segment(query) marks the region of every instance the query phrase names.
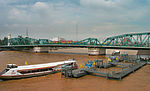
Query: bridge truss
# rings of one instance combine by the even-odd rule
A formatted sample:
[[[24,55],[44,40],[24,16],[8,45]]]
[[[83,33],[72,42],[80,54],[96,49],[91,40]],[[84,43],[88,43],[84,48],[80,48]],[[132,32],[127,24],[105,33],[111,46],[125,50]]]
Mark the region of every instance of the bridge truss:
[[[78,42],[77,43],[77,44],[84,45],[100,45],[100,41],[96,38],[88,38],[83,40],[82,40]]]
[[[149,47],[150,45],[150,32],[148,33],[139,33],[125,34],[117,36],[107,38],[102,44],[102,45],[111,46],[129,46],[144,47]]]
[[[21,36],[16,37],[18,38],[12,38],[8,40],[9,39],[5,38],[2,40],[0,41],[2,42],[1,45],[5,45],[7,46],[9,41],[10,45],[16,46],[14,45],[36,45],[34,46],[39,45],[54,45],[52,44],[59,45],[67,45],[65,46],[72,45],[83,45],[87,46],[89,45],[106,47],[104,46],[125,46],[142,47],[150,47],[150,32],[147,33],[136,33],[126,34],[110,37],[106,39],[102,42],[101,42],[96,38],[89,38],[79,41],[53,41],[46,39],[35,39],[26,37],[24,38]]]
[[[51,40],[45,39],[35,39],[27,37],[17,36],[19,37],[13,38],[12,38],[8,40],[6,37],[2,40],[0,41],[2,42],[1,45],[8,45],[8,43],[11,45],[37,45],[42,44],[40,45],[44,44],[48,44],[52,41]]]

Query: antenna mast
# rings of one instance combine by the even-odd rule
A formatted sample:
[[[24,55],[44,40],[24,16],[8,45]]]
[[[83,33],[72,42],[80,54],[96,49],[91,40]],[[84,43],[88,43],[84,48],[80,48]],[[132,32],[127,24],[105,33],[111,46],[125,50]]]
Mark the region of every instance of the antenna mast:
[[[28,28],[26,28],[26,37],[28,37]]]

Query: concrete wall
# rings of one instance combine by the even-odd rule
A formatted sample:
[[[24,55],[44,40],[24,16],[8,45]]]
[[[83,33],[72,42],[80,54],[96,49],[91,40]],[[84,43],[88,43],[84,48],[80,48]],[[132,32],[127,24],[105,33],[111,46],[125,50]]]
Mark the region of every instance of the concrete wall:
[[[138,50],[129,50],[117,49],[107,49],[106,52],[106,54],[112,54],[113,51],[118,50],[119,50],[121,55],[122,54],[125,52],[130,55],[137,55]]]
[[[88,48],[65,48],[67,49],[62,48],[64,49],[53,50],[51,51],[55,53],[56,52],[69,53],[78,53],[81,54],[79,53],[84,54],[88,54],[89,51]],[[137,55],[138,51],[139,50],[119,50],[121,54],[125,52],[126,52],[130,55]],[[114,51],[119,49],[106,49],[106,54],[112,54],[113,50]],[[104,54],[104,49],[102,52],[102,49],[100,53]],[[98,50],[99,50],[99,49],[98,48]]]
[[[105,55],[106,53],[106,49],[96,48],[88,48],[88,55]]]
[[[77,53],[81,54],[79,53],[84,54],[93,54],[98,55],[96,54],[100,55],[107,54],[112,54],[113,50],[114,51],[119,49],[108,49],[104,50],[106,49],[94,48],[88,48],[90,49],[86,48],[68,48],[56,49],[52,49],[49,47],[35,47],[33,50],[33,52],[53,52],[53,53],[57,52],[60,53],[58,52],[62,53],[60,52],[65,53]],[[121,49],[119,50],[122,55],[124,52],[125,52],[130,55],[138,55],[136,54],[143,55],[148,55],[146,54],[150,55],[150,51],[148,50],[138,50],[140,51],[136,50],[125,50]]]
[[[49,47],[34,47],[33,50],[33,52],[39,53],[37,52],[41,53],[43,52],[44,53],[48,53]]]
[[[140,55],[150,55],[150,50],[138,50],[137,54]]]
[[[74,53],[77,54],[77,53],[81,54],[79,53],[83,54],[87,54],[88,53],[88,49],[86,48],[60,48],[62,49],[52,50],[48,51],[51,52],[56,53],[54,52],[59,53]]]

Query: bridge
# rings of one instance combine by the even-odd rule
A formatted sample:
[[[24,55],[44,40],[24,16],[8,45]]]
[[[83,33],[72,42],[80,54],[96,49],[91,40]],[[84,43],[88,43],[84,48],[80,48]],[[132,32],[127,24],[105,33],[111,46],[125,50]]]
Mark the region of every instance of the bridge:
[[[54,41],[47,39],[34,39],[32,38],[19,36],[16,38],[5,37],[4,39],[0,41],[0,48],[1,50],[6,49],[22,49],[35,48],[39,48],[56,47],[70,47],[83,48],[87,48],[91,49],[90,51],[97,50],[103,54],[105,54],[105,49],[124,49],[141,50],[150,50],[150,32],[145,32],[147,33],[136,33],[124,34],[116,36],[106,38],[103,42],[100,41],[96,38],[88,38],[83,40],[77,41],[71,41],[73,40],[65,41]]]

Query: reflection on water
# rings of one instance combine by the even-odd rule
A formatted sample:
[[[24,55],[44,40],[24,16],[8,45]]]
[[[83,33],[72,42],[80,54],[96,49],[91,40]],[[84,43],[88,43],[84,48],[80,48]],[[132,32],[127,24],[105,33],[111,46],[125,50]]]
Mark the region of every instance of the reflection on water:
[[[62,54],[70,54],[83,55],[88,55],[88,53],[80,53],[68,52],[49,52],[49,53]]]
[[[36,77],[24,79],[15,80],[3,81],[0,82],[0,91],[28,91],[42,91],[40,90],[47,91],[91,91],[95,90],[93,91],[149,91],[150,85],[150,65],[146,65],[148,66],[145,66],[133,73],[126,77],[121,81],[110,80],[106,80],[105,78],[93,76],[88,75],[80,78],[71,78],[67,79],[63,78],[61,80],[61,73],[51,74],[44,76]],[[5,52],[0,52],[0,70],[2,71],[8,63],[13,63],[19,65],[24,65],[26,60],[28,63],[29,64],[35,64],[52,62],[61,61],[74,58],[76,59],[78,64],[83,64],[88,61],[90,60],[101,59],[106,59],[106,56],[93,56],[83,55],[75,54],[77,55],[68,54],[64,54],[44,53],[34,53],[20,52],[10,51],[12,52],[7,51]]]

